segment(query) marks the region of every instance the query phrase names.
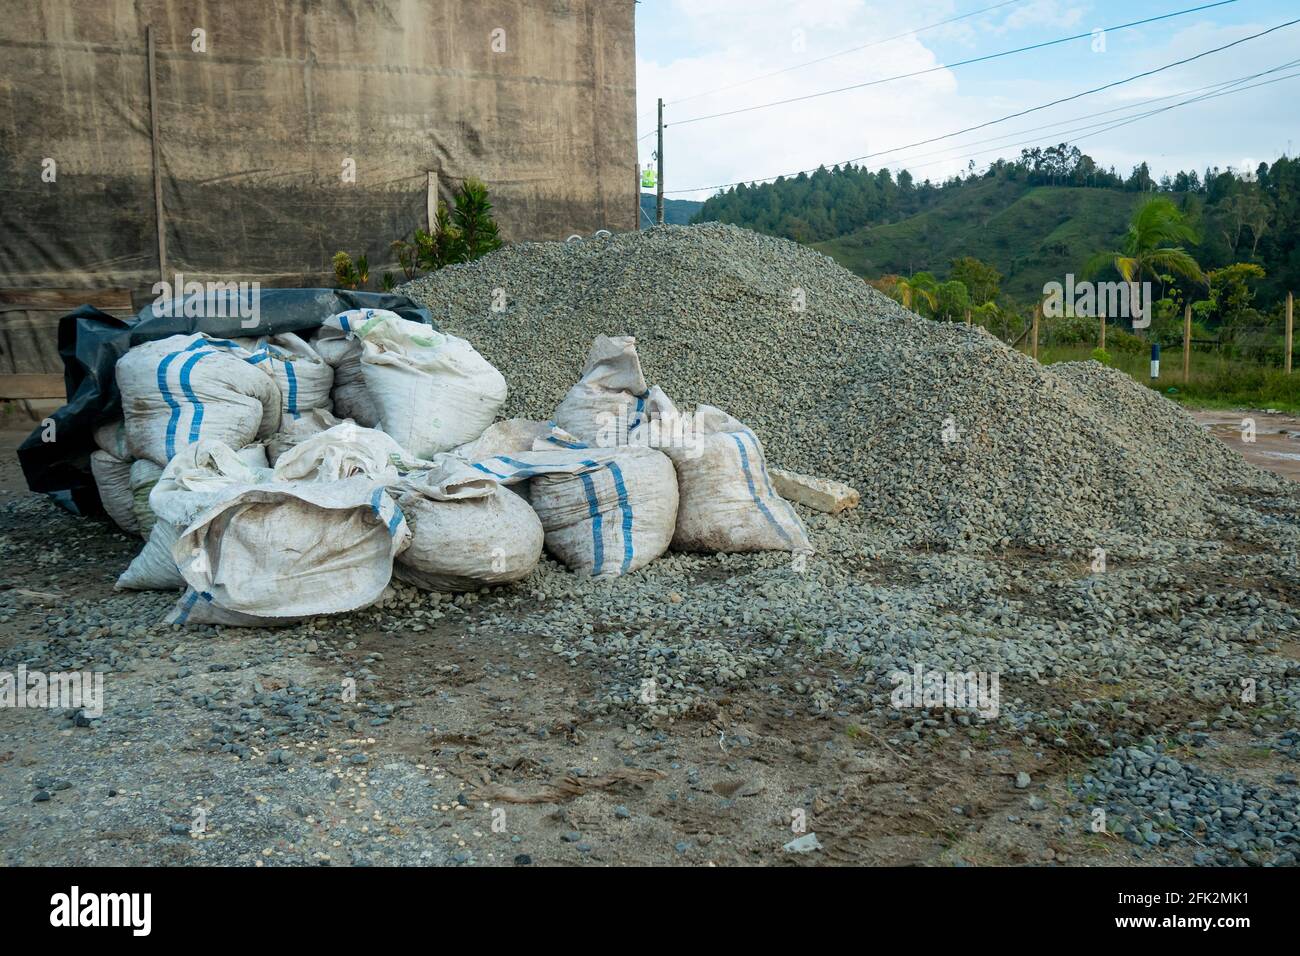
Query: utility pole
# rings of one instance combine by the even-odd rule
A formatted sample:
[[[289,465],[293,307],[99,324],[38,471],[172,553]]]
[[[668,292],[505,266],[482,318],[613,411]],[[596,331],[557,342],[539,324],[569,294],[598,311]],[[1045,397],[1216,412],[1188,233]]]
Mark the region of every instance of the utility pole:
[[[664,221],[663,153],[664,147],[663,100],[659,97],[658,105],[657,149],[656,154],[657,163],[656,194],[656,223],[662,225]]]

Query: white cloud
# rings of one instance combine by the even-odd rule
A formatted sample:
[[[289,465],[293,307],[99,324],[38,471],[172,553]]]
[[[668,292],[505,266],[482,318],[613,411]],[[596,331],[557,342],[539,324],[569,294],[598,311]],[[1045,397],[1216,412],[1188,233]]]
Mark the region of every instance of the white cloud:
[[[642,49],[638,59],[639,134],[653,131],[656,96],[666,99],[665,187],[679,198],[703,198],[707,193],[675,194],[671,190],[759,178],[810,168],[932,137],[1149,69],[1256,32],[1272,24],[1222,26],[1192,17],[1175,29],[1142,28],[1108,35],[1106,53],[1091,53],[1088,41],[995,61],[692,124],[671,125],[688,118],[934,67],[941,62],[929,46],[942,37],[972,47],[974,55],[1092,28],[1091,12],[1053,0],[1033,0],[986,17],[901,39],[706,96],[698,94],[948,17],[962,10],[948,0],[904,5],[864,0],[680,0],[673,6],[674,32],[683,38],[681,48],[707,52],[660,62],[654,50]],[[1147,160],[1156,174],[1181,168],[1239,165],[1242,153],[1272,158],[1287,147],[1285,125],[1277,120],[1279,100],[1296,101],[1299,79],[1179,109],[1079,141],[1080,149],[1125,173],[1136,163]],[[949,141],[866,162],[911,168],[918,179],[941,179],[965,168],[968,155],[997,145],[971,143],[1263,70],[1293,58],[1299,26],[1134,83]],[[1015,157],[1021,147],[1009,145],[1003,150],[973,157],[979,166],[998,156]],[[1038,134],[1043,145],[1063,138],[1069,125]],[[642,163],[648,162],[655,143],[653,135],[640,142]],[[792,51],[793,30],[802,30],[806,49]],[[1056,27],[1013,34],[1029,23]]]
[[[1085,19],[1085,6],[1064,3],[1059,0],[1032,0],[1022,6],[1012,7],[1002,23],[993,28],[998,33],[1034,26],[1043,26],[1055,28],[1062,34],[1084,31],[1075,28],[1082,26]],[[1087,30],[1115,25],[1109,22],[1089,23],[1085,26]],[[1093,20],[1098,19],[1089,12],[1088,17]]]

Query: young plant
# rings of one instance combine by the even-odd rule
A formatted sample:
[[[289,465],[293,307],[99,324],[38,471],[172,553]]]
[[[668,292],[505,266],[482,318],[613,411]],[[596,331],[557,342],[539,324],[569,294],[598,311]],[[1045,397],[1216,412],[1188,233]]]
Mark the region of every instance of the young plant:
[[[354,290],[363,288],[369,282],[368,260],[366,256],[361,256],[354,262],[352,258],[348,253],[341,251],[334,254],[333,263],[335,275],[339,287]]]

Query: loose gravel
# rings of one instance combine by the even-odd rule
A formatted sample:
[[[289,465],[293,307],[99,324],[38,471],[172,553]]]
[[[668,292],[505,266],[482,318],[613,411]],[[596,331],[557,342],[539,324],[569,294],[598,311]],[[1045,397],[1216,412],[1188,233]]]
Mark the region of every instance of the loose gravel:
[[[1080,543],[1107,531],[1154,536],[1176,524],[1192,534],[1210,530],[1220,508],[1213,492],[1225,485],[1277,491],[1277,480],[1242,463],[1186,418],[1126,376],[1100,368],[1045,368],[978,328],[920,319],[820,253],[797,244],[721,224],[661,228],[569,243],[523,243],[413,281],[400,290],[429,305],[450,332],[464,336],[505,373],[510,386],[509,414],[547,419],[576,378],[591,341],[599,334],[635,336],[648,378],[681,404],[716,404],[748,423],[761,436],[775,465],[849,482],[862,492],[862,513],[906,538],[949,548]]]
[[[1194,862],[1203,865],[1259,864],[1294,865],[1300,846],[1300,797],[1294,773],[1278,775],[1275,786],[1245,783],[1205,771],[1189,762],[1181,761],[1159,744],[1149,741],[1146,745],[1121,748],[1099,762],[1095,771],[1085,776],[1076,791],[1083,804],[1074,809],[1088,821],[1098,809],[1110,815],[1105,824],[1109,832],[1120,833],[1131,843],[1143,848],[1183,844],[1195,847]]]

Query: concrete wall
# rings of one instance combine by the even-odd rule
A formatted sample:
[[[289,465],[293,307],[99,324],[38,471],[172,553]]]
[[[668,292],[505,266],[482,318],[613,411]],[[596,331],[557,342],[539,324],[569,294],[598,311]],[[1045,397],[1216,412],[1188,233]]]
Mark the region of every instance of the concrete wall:
[[[257,279],[268,285],[328,284],[333,252],[368,253],[374,276],[391,259],[388,244],[426,222],[426,170],[438,171],[444,199],[461,177],[477,176],[487,182],[507,241],[637,227],[633,0],[44,0],[34,3],[0,0],[0,286],[147,286],[158,279],[146,25],[154,27],[168,271],[198,278]],[[57,162],[57,181],[41,181],[44,159]],[[206,53],[192,50],[195,28],[206,30]],[[341,180],[346,159],[355,161],[356,183]],[[493,52],[493,30],[504,30],[505,52]]]

